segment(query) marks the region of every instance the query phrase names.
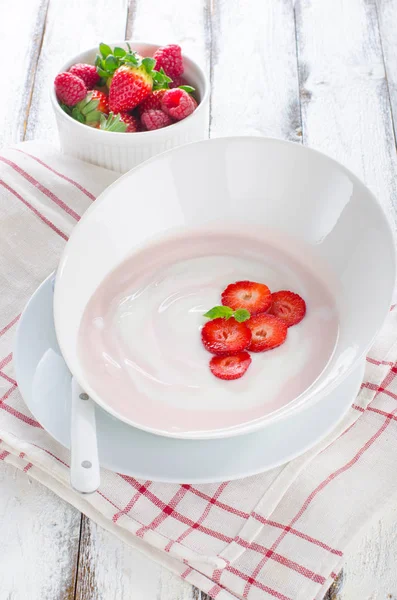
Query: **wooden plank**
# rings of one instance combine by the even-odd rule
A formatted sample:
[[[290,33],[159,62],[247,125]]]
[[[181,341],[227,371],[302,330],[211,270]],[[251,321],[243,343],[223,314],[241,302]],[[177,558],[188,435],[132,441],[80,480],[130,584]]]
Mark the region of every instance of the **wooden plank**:
[[[128,15],[127,34],[127,39],[137,39],[162,44],[176,43],[180,44],[184,52],[190,56],[202,66],[209,68],[210,51],[209,28],[209,6],[205,3],[209,0],[191,0],[187,2],[183,0],[167,0],[163,2],[156,0],[138,0],[133,2]]]
[[[48,10],[44,36],[36,73],[34,89],[26,132],[26,139],[40,138],[56,142],[57,136],[55,121],[52,111],[49,95],[53,79],[58,70],[67,59],[83,50],[96,45],[103,40],[115,41],[124,40],[126,24],[128,4],[127,0],[96,0],[94,4],[77,0],[51,0]]]
[[[74,590],[80,527],[80,513],[39,483],[30,479],[28,475],[5,463],[0,463],[0,527],[2,544],[0,566],[0,595],[2,599],[29,600],[73,600]]]
[[[395,133],[397,130],[397,54],[396,49],[397,45],[396,40],[397,4],[396,0],[376,0],[378,21],[381,38],[385,67],[391,104]]]
[[[375,2],[358,0],[324,0],[320,3],[313,0],[296,1],[296,27],[303,138],[304,143],[321,150],[341,161],[362,177],[383,203],[391,219],[397,223],[395,208],[397,167],[387,81],[385,75],[382,50]],[[342,575],[326,596],[327,600],[347,600],[358,597],[385,598],[386,590],[381,579],[377,580],[377,595],[372,595],[367,585],[361,585],[365,567],[358,573],[354,573],[355,553],[346,555],[346,563]],[[379,0],[383,4],[393,4]],[[376,537],[373,542],[377,546]]]
[[[280,0],[274,2],[259,0],[251,0],[249,8],[239,0],[219,0],[214,3],[212,14],[212,94],[211,135],[263,135],[296,141],[300,141],[301,125],[299,102],[293,3],[289,0]]]
[[[76,600],[107,600],[114,598],[125,600],[132,598],[136,600],[193,600],[193,587],[178,577],[119,540],[88,519],[84,519],[83,523],[79,564],[79,571],[76,592]]]
[[[209,600],[206,595],[131,548],[83,517],[76,600],[105,600],[109,598],[147,600]],[[179,43],[184,51],[208,71],[210,58],[209,14],[208,7],[200,0],[169,0],[162,2],[155,0],[141,0],[130,4],[125,38],[153,41],[161,44]]]
[[[397,194],[397,166],[387,81],[385,75],[381,41],[379,34],[375,0],[365,2],[358,0],[323,0],[319,2],[312,0],[303,0],[296,3],[296,21],[301,105],[304,143],[319,149],[336,158],[361,176],[382,202],[391,219],[396,223],[397,217],[395,209]]]
[[[0,145],[11,144],[22,140],[25,132],[26,120],[28,114],[35,75],[37,61],[42,39],[47,8],[48,0],[30,0],[24,4],[22,11],[20,3],[14,2],[7,3],[7,8],[3,7],[4,14],[0,20],[0,54],[2,58],[1,75],[3,84],[1,88],[0,101]]]

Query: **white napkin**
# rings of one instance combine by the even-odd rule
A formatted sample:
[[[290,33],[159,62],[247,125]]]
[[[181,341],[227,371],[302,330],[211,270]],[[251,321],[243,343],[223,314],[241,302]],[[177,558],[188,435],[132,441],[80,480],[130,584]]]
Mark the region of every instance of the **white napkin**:
[[[224,600],[233,598],[295,600],[321,599],[341,567],[344,550],[358,531],[397,489],[397,464],[395,458],[397,447],[397,310],[392,310],[367,359],[364,383],[356,401],[340,425],[313,450],[285,465],[264,474],[238,481],[195,486],[144,482],[103,470],[100,491],[88,497],[78,495],[69,486],[69,452],[48,435],[29,412],[20,395],[13,374],[12,349],[16,325],[23,307],[34,290],[56,266],[65,241],[79,217],[101,191],[117,178],[116,174],[62,155],[46,144],[28,142],[0,151],[0,265],[0,458],[25,471],[103,526],[215,598]]]

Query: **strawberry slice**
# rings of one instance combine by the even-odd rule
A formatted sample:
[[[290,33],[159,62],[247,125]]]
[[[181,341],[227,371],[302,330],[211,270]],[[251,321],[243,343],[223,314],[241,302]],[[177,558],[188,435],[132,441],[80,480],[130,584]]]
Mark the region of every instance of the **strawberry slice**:
[[[272,294],[272,304],[269,313],[278,317],[284,321],[288,327],[292,326],[300,322],[306,314],[306,305],[304,300],[297,294],[290,291],[286,291],[279,291]]]
[[[285,341],[287,334],[287,326],[285,322],[277,317],[266,313],[258,315],[256,315],[246,322],[247,327],[251,330],[252,338],[249,348],[250,351],[255,352],[260,352],[278,347]]]
[[[246,309],[253,315],[267,311],[271,304],[271,293],[268,287],[264,284],[248,281],[239,281],[228,286],[222,294],[222,304],[230,307],[234,310],[241,309]]]
[[[234,380],[242,377],[247,370],[252,360],[249,353],[244,351],[234,355],[228,356],[214,356],[210,362],[210,369],[214,376],[224,380]]]
[[[203,344],[207,350],[213,354],[220,355],[228,355],[235,354],[244,350],[249,346],[251,339],[251,333],[245,323],[238,323],[235,319],[231,318],[227,320],[223,318],[217,318],[206,323],[203,328],[201,334]]]

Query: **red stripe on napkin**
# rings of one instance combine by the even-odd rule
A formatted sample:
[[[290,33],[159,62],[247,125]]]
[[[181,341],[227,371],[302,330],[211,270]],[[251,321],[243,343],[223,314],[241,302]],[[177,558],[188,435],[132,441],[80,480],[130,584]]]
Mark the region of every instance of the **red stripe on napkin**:
[[[28,156],[46,168],[53,173],[57,175],[61,178],[69,182],[83,193],[89,198],[93,201],[97,198],[91,193],[87,190],[80,184],[74,180],[51,167],[43,161],[37,157],[27,152],[17,148],[15,150],[26,156]]]
[[[333,548],[324,543],[319,540],[312,537],[292,527],[283,525],[267,519],[255,512],[253,512],[252,517],[265,525],[267,525],[284,530],[313,544],[318,546],[327,551],[331,553],[339,556],[343,556],[343,553],[339,550]]]
[[[66,241],[68,240],[68,237],[34,207],[28,202],[17,192],[5,183],[4,181],[0,180],[0,184],[22,202],[26,206],[41,220]]]
[[[288,525],[291,527],[299,520],[317,494],[321,491],[332,481],[341,474],[351,468],[372,445],[387,428],[392,421],[391,417],[387,417],[383,424],[378,430],[360,449],[350,461],[327,477],[322,483],[318,485],[308,497],[298,512]],[[258,564],[252,574],[253,578],[256,578],[263,567],[266,563],[269,557],[265,555]],[[274,551],[287,534],[288,532],[284,530],[269,550]],[[251,584],[253,583],[247,582],[244,590],[243,597],[247,598]]]
[[[0,337],[6,333],[13,325],[17,323],[21,315],[22,314],[20,314],[15,317],[1,330],[0,331]],[[10,361],[12,357],[12,353],[11,353],[2,361],[0,369],[1,368],[10,362]]]
[[[78,221],[80,217],[77,213],[59,198],[50,190],[43,185],[34,178],[15,163],[1,156],[0,155],[0,160],[8,165],[12,168],[50,199],[58,206],[64,210],[68,214]]]

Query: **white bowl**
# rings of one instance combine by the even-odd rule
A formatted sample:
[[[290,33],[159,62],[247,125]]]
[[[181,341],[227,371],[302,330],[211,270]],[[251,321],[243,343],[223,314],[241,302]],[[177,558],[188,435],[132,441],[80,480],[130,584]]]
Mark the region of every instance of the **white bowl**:
[[[81,385],[99,405],[116,417],[132,425],[158,434],[188,438],[226,437],[252,431],[292,410],[298,411],[309,402],[314,402],[333,390],[354,368],[367,352],[389,309],[395,277],[395,257],[392,233],[382,209],[371,192],[346,168],[323,154],[293,143],[263,138],[237,137],[210,140],[175,149],[153,159],[133,170],[109,187],[86,213],[74,230],[60,262],[55,291],[54,315],[58,340],[68,366]],[[287,237],[297,261],[305,262],[305,252],[309,247],[312,264],[335,298],[339,321],[339,335],[331,358],[319,377],[300,394],[278,410],[271,412],[260,394],[253,398],[263,412],[254,418],[244,400],[236,413],[224,401],[218,402],[217,391],[211,399],[214,408],[224,416],[224,427],[221,418],[188,398],[190,425],[178,421],[180,415],[171,401],[167,408],[178,431],[169,422],[159,423],[154,415],[141,414],[143,408],[132,400],[129,414],[110,405],[87,376],[78,359],[78,332],[84,310],[93,293],[106,276],[125,259],[160,235],[177,230],[216,227],[227,229],[235,227],[252,229],[266,227],[268,239]],[[282,383],[300,353],[286,354],[270,377]],[[304,344],[306,317],[301,325],[289,330],[288,336]],[[161,184],[161,192],[146,184],[154,171]],[[309,324],[312,298],[306,296]],[[263,380],[263,395],[268,382]]]
[[[61,148],[63,152],[87,162],[123,173],[155,155],[180,145],[205,139],[208,135],[209,82],[203,70],[190,58],[183,56],[186,80],[196,89],[198,98],[200,102],[195,111],[187,118],[170,126],[157,130],[128,134],[104,131],[86,126],[73,119],[63,111],[59,105],[53,86],[51,90],[51,99],[57,123]],[[99,48],[95,47],[81,53],[72,58],[60,68],[59,72],[67,71],[73,64],[80,63],[93,64]],[[145,56],[152,56],[159,46],[155,44],[139,42],[129,42],[132,49]],[[111,47],[118,46],[127,48],[127,42],[112,42]]]

